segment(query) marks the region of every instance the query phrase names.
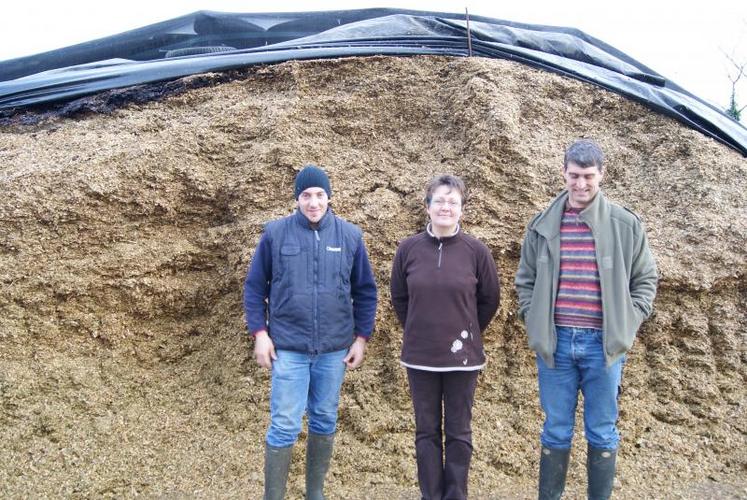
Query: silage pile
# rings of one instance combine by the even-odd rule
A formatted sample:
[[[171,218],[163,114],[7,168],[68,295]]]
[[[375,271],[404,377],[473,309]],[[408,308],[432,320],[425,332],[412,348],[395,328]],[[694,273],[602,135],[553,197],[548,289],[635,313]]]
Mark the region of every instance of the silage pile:
[[[291,187],[296,170],[309,161],[326,167],[333,181],[335,211],[363,227],[380,290],[377,326],[364,367],[348,374],[342,396],[338,444],[329,482],[330,498],[417,498],[411,409],[404,374],[398,363],[401,333],[388,302],[388,276],[397,241],[423,228],[421,188],[435,172],[452,172],[463,176],[472,191],[464,228],[487,243],[502,272],[503,303],[485,338],[490,364],[480,378],[474,415],[475,452],[470,486],[474,498],[533,498],[542,412],[538,409],[534,361],[517,318],[512,284],[525,223],[559,188],[563,147],[579,136],[594,137],[608,153],[607,194],[643,216],[662,278],[654,316],[644,327],[626,365],[622,401],[622,434],[617,498],[747,496],[747,430],[745,377],[747,213],[747,162],[738,153],[622,97],[582,83],[505,61],[426,57],[374,58],[284,63],[247,69],[228,78],[216,74],[185,79],[184,90],[154,101],[125,104],[110,112],[46,118],[30,126],[17,120],[0,128],[0,485],[1,496],[261,498],[263,437],[268,415],[268,375],[254,364],[242,317],[241,294],[245,272],[264,221],[290,213]],[[579,429],[568,486],[569,498],[582,497],[585,491],[584,442]],[[302,497],[303,455],[299,446],[292,472],[291,498]]]

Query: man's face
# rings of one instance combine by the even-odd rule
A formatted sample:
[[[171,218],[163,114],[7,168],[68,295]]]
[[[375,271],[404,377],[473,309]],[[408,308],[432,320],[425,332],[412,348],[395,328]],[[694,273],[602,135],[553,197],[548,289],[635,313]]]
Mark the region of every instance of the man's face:
[[[312,223],[318,223],[325,214],[327,210],[329,200],[327,196],[326,191],[322,188],[312,187],[302,191],[297,200],[297,205],[302,214]]]
[[[603,172],[596,166],[584,168],[573,162],[569,162],[563,173],[569,195],[569,203],[571,207],[583,209],[587,207],[592,201],[600,189],[600,184],[603,178]]]

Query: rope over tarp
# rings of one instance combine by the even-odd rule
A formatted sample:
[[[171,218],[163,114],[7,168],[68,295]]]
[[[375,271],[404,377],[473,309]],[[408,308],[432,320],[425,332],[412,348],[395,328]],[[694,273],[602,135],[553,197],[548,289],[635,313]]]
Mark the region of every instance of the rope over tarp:
[[[202,11],[112,36],[40,54],[0,62],[0,110],[17,111],[29,106],[69,100],[106,90],[175,79],[192,74],[229,70],[253,65],[295,60],[380,55],[404,56],[423,55],[468,56],[468,45],[465,15],[394,9],[365,9],[323,12],[241,14]],[[481,57],[508,59],[601,86],[667,115],[747,155],[747,129],[720,110],[613,47],[576,29],[519,23],[470,15],[471,54]]]

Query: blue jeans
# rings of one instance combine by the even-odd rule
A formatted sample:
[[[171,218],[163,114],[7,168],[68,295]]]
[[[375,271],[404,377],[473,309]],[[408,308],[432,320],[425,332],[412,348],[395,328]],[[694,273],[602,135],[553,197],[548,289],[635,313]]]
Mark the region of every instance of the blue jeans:
[[[301,430],[302,420],[305,410],[308,417],[308,431],[320,435],[329,435],[335,432],[340,391],[346,368],[343,360],[349,350],[344,349],[339,351],[316,355],[284,350],[277,350],[277,360],[273,361],[270,403],[270,424],[266,437],[267,444],[273,447],[287,447],[294,444]]]
[[[540,401],[545,417],[541,440],[543,446],[554,449],[567,449],[571,448],[579,388],[584,396],[584,426],[586,438],[591,447],[610,450],[617,449],[619,436],[616,426],[618,415],[618,397],[624,359],[620,359],[610,367],[606,366],[601,330],[586,328],[556,327],[557,347],[554,355],[555,369],[550,367],[537,355]]]

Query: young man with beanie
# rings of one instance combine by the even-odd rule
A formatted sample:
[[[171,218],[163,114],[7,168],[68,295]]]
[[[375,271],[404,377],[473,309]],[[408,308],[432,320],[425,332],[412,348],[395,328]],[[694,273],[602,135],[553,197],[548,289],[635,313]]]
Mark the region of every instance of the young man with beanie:
[[[635,214],[607,199],[599,188],[604,175],[604,156],[598,145],[587,139],[572,144],[565,153],[563,172],[566,188],[529,223],[521,251],[521,258],[515,281],[519,304],[519,315],[525,323],[530,346],[537,354],[540,401],[545,417],[541,438],[539,499],[559,499],[564,489],[569,460],[579,390],[584,394],[584,426],[587,443],[588,499],[607,499],[611,495],[619,437],[616,425],[618,414],[618,396],[625,354],[634,341],[639,326],[651,313],[657,285],[657,269],[640,220]]]
[[[294,214],[268,223],[257,247],[245,282],[244,305],[248,328],[255,340],[254,354],[258,365],[271,370],[270,423],[266,438],[264,499],[271,500],[284,498],[292,450],[301,429],[303,413],[308,416],[308,433],[306,454],[306,499],[323,500],[323,486],[333,450],[340,390],[346,368],[355,369],[363,362],[366,343],[373,330],[377,299],[377,291],[360,228],[336,216],[328,205],[332,192],[327,174],[319,166],[307,165],[296,175],[294,192],[297,208]]]

